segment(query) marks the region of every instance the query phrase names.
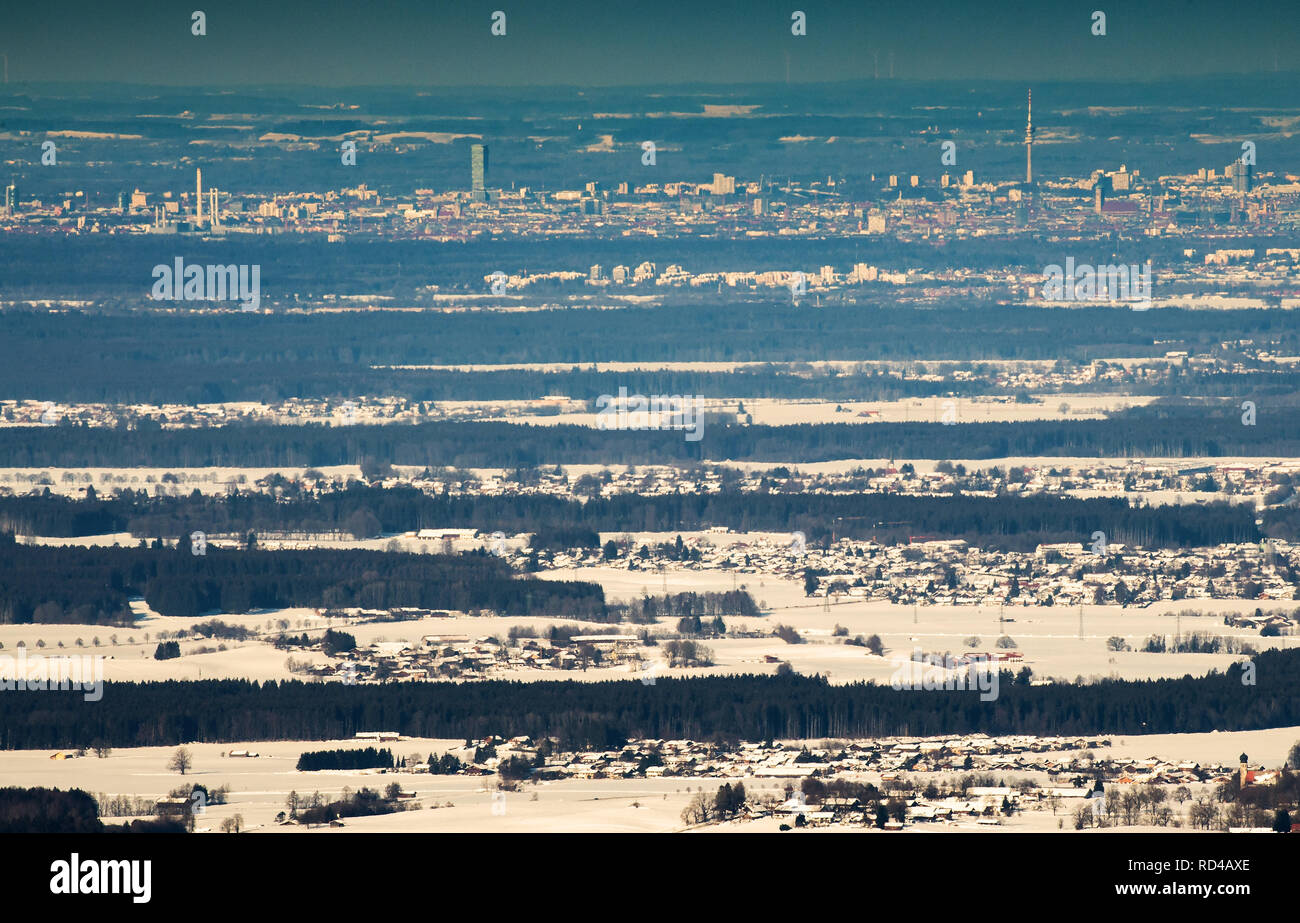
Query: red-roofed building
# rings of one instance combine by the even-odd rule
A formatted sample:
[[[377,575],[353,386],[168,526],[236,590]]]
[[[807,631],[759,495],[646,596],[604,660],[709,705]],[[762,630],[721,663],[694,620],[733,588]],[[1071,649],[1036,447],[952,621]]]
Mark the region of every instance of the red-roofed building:
[[[1106,217],[1127,218],[1136,217],[1141,213],[1137,202],[1124,200],[1103,202],[1101,209],[1101,216]]]

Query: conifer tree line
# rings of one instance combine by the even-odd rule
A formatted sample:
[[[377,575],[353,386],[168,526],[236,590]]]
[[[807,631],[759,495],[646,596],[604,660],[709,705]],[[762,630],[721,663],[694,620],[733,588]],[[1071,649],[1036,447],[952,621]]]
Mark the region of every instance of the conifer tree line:
[[[607,616],[603,590],[594,583],[543,580],[513,575],[507,562],[481,552],[454,556],[398,554],[358,550],[252,551],[209,548],[202,557],[174,548],[49,547],[16,544],[12,535],[0,534],[0,624],[67,623],[130,625],[134,620],[128,598],[140,595],[158,614],[194,618],[206,612],[243,613],[256,609],[361,607],[377,609],[403,607],[467,611],[488,610],[504,615],[555,615],[602,620]]]
[[[161,467],[297,467],[379,463],[422,466],[535,467],[544,464],[664,464],[711,458],[780,463],[805,463],[861,458],[968,459],[1071,456],[1098,457],[1300,456],[1300,428],[1292,400],[1279,398],[1249,426],[1242,425],[1236,400],[1160,402],[1095,420],[1036,420],[1013,422],[886,422],[871,424],[707,425],[702,440],[690,441],[674,430],[604,430],[572,424],[545,426],[499,422],[435,422],[345,426],[318,424],[245,424],[165,430],[153,426],[116,429],[78,425],[0,427],[0,467],[130,467],[144,458]]]
[[[423,369],[401,372],[383,366],[512,363],[588,364],[593,362],[738,361],[1068,359],[1084,362],[1100,357],[1162,357],[1169,348],[1196,353],[1222,352],[1224,340],[1267,341],[1278,355],[1296,355],[1300,334],[1273,309],[1213,311],[1173,308],[1121,316],[1108,306],[1081,305],[1068,312],[1012,304],[995,311],[954,299],[924,310],[888,303],[828,304],[816,313],[790,312],[788,298],[755,296],[738,312],[734,298],[693,297],[680,289],[670,304],[603,312],[469,313],[386,312],[379,328],[371,312],[239,314],[178,311],[167,315],[115,311],[109,292],[123,285],[121,249],[140,247],[139,266],[157,262],[151,241],[113,241],[111,256],[84,254],[85,241],[34,238],[8,241],[0,278],[11,301],[19,301],[22,284],[36,284],[45,295],[51,278],[70,286],[73,276],[97,265],[92,296],[103,306],[95,312],[12,306],[0,316],[0,394],[64,401],[207,402],[386,393],[438,400],[452,376]],[[783,270],[802,262],[849,264],[864,258],[857,240],[840,249],[833,240],[718,243],[731,249],[718,265],[750,264]],[[455,254],[440,249],[435,269],[441,279],[456,264],[481,288],[483,264],[500,262],[515,245],[494,239],[490,250],[457,243]],[[1059,247],[1044,240],[1035,257],[1032,242],[1017,239],[1013,248],[964,242],[962,253],[983,249],[994,265],[1059,263]],[[634,247],[589,243],[576,268],[653,260],[654,242],[637,238]],[[403,242],[387,240],[373,251],[386,287],[394,260],[416,267],[430,261],[427,242],[417,242],[401,257]],[[345,267],[332,249],[316,257],[302,274],[315,287],[341,271],[348,277],[344,287],[357,285],[354,241]],[[267,241],[268,252],[257,262],[276,266],[281,285],[302,254]],[[928,243],[915,247],[873,241],[874,259],[885,259],[881,246],[904,259],[934,259]],[[516,251],[520,266],[554,261],[553,241]],[[560,393],[548,382],[515,397]],[[665,247],[664,265],[680,261],[680,250]],[[129,286],[129,308],[138,308],[138,293]],[[1277,240],[1255,239],[1255,246],[1278,247]],[[463,387],[451,393],[465,400],[473,394]],[[227,262],[224,250],[206,262]],[[1177,263],[1180,249],[1170,247],[1170,260]],[[85,257],[70,258],[69,245]]]
[[[660,678],[653,686],[637,682],[558,682],[392,683],[375,686],[240,680],[106,684],[102,701],[88,704],[80,691],[0,694],[0,748],[132,747],[258,740],[336,740],[379,728],[427,738],[480,739],[491,735],[557,737],[563,750],[622,746],[627,739],[750,740],[922,736],[964,733],[1062,735],[1210,732],[1300,725],[1300,650],[1269,650],[1255,655],[1255,676],[1246,676],[1240,664],[1202,677],[1032,685],[1027,678],[1003,672],[996,700],[985,702],[974,692],[905,690],[865,683],[832,685],[823,678],[796,675]]]
[[[361,749],[339,749],[316,751],[308,751],[301,754],[295,768],[300,771],[335,770],[354,770],[376,768],[391,769],[396,765],[393,754],[388,748],[378,749],[372,747]]]
[[[431,494],[412,487],[379,488],[354,483],[341,489],[289,491],[287,499],[260,494],[153,496],[126,488],[117,497],[75,499],[53,494],[0,497],[0,528],[27,534],[64,537],[129,531],[136,536],[178,538],[185,543],[193,530],[214,534],[261,532],[345,533],[360,538],[432,528],[476,528],[483,532],[533,533],[535,548],[595,547],[601,533],[695,530],[724,525],[737,531],[802,532],[813,543],[835,538],[875,539],[883,544],[906,543],[914,536],[963,539],[984,548],[1029,551],[1044,542],[1087,542],[1094,531],[1103,530],[1112,542],[1160,548],[1181,548],[1256,541],[1263,537],[1251,505],[1223,503],[1138,506],[1123,498],[1083,498],[1052,496],[912,496],[881,492],[839,494],[800,492],[750,492],[729,488],[716,493],[687,491],[666,495],[621,494],[582,500],[544,494],[489,496]],[[1300,525],[1300,516],[1288,509],[1265,512],[1263,532],[1281,537]]]

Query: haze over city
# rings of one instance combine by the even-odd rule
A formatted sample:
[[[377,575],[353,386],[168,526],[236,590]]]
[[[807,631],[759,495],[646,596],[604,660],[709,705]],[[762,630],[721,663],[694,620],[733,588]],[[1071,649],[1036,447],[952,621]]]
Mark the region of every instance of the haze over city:
[[[497,833],[505,868],[545,866],[518,833],[736,833],[785,838],[813,869],[829,833],[895,837],[884,871],[909,885],[956,884],[931,871],[935,832],[1001,837],[973,869],[1015,861],[1048,889],[1066,848],[1088,901],[1146,893],[1246,898],[1280,891],[1273,839],[1227,834],[1293,832],[1300,784],[1300,147],[1300,46],[1282,5],[1231,8],[1192,0],[1098,8],[1066,3],[778,6],[772,3],[447,5],[27,6],[0,21],[0,419],[0,834],[48,833],[24,876],[54,899],[110,892],[165,906],[185,900],[182,862],[279,861],[306,875],[323,833],[335,864],[367,882],[419,871],[396,833]],[[105,839],[137,848],[117,879],[92,846]]]

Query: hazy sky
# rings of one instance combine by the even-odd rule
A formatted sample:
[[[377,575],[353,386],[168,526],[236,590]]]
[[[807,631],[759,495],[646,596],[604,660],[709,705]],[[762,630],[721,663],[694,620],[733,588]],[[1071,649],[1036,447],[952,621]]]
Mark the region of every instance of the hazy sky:
[[[0,51],[8,52],[10,80],[197,84],[420,85],[424,86],[633,85],[692,82],[750,83],[786,80],[801,82],[871,78],[873,50],[884,77],[891,51],[899,78],[1113,79],[1144,80],[1190,75],[1300,70],[1296,0],[1148,0],[1141,2],[1038,0],[894,0],[890,2],[794,0],[491,0],[487,2],[242,0],[177,2],[74,0],[63,3],[9,3],[0,14]],[[207,36],[191,36],[191,11],[207,13]],[[506,12],[507,35],[490,35],[492,11]],[[807,36],[791,35],[791,12],[806,12]],[[1105,37],[1091,35],[1093,10],[1107,12]]]

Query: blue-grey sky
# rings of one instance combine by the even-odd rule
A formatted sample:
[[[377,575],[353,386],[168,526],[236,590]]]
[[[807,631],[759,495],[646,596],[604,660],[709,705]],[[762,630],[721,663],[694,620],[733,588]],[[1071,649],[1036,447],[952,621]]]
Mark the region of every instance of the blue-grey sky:
[[[691,82],[749,83],[787,80],[796,83],[872,78],[874,50],[882,78],[888,74],[890,53],[899,79],[1148,80],[1194,75],[1300,70],[1300,43],[1294,0],[1230,3],[1219,0],[1151,0],[1119,3],[1108,0],[925,0],[918,2],[783,0],[490,0],[486,2],[249,0],[109,3],[74,0],[61,3],[12,3],[0,13],[0,51],[8,53],[11,84],[21,81],[119,82],[170,85],[305,84],[309,85],[536,86],[648,85]],[[198,7],[207,15],[207,36],[191,35],[191,12]],[[489,34],[494,10],[506,12],[506,36]],[[791,35],[791,12],[806,13],[807,35]],[[1106,36],[1092,35],[1092,13],[1106,12]]]

